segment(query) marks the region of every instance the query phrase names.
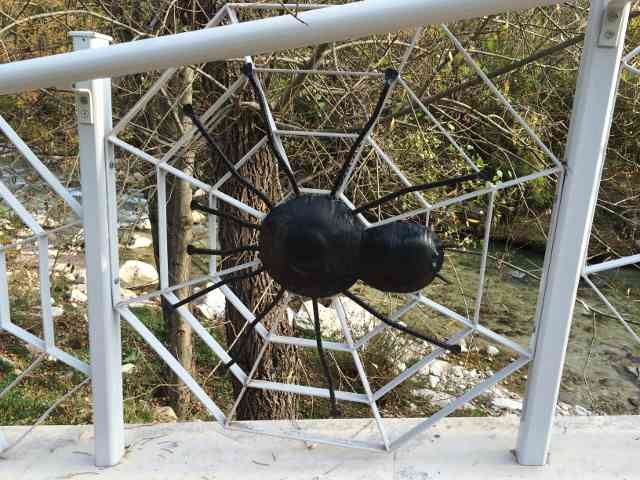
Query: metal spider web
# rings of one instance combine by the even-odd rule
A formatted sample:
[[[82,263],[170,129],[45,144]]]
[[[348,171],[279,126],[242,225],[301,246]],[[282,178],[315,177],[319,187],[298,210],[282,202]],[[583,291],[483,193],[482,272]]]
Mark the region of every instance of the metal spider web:
[[[640,264],[640,254],[626,256],[592,265],[585,265],[582,274],[582,278],[596,295],[619,322],[636,344],[640,345],[640,336],[631,326],[628,320],[601,289],[594,282],[591,277],[598,274],[633,265]],[[622,66],[632,75],[640,80],[640,69],[633,63],[640,54],[640,45],[632,50],[622,58]]]
[[[0,400],[38,369],[47,357],[63,363],[69,367],[85,375],[85,379],[70,389],[53,402],[34,424],[17,438],[10,441],[0,429],[0,455],[5,456],[22,442],[35,428],[43,423],[57,407],[77,392],[90,381],[90,367],[87,363],[56,345],[55,326],[52,309],[49,250],[51,238],[77,228],[79,221],[74,221],[52,229],[45,229],[10,188],[0,179],[0,200],[6,204],[31,234],[13,243],[0,246],[0,333],[4,332],[15,337],[39,353],[33,362],[12,381],[0,391]],[[12,321],[8,278],[7,253],[28,244],[35,244],[38,258],[39,289],[39,303],[41,314],[42,336],[38,336]],[[37,173],[54,194],[68,206],[75,216],[81,217],[82,207],[58,179],[35,154],[10,125],[0,115],[0,130],[23,158],[30,169]]]
[[[399,320],[417,306],[424,306],[456,322],[460,329],[449,339],[459,341],[472,334],[477,334],[510,350],[516,357],[495,374],[478,383],[430,417],[423,420],[410,430],[391,436],[383,420],[378,403],[380,399],[414,375],[422,368],[446,352],[443,348],[435,348],[384,386],[374,391],[361,360],[360,352],[371,340],[385,331],[387,326],[381,323],[359,339],[354,338],[349,322],[339,297],[333,297],[332,303],[340,322],[344,342],[325,342],[325,349],[350,353],[365,393],[335,392],[339,400],[364,404],[370,408],[377,430],[377,438],[365,441],[350,439],[345,440],[302,432],[297,427],[274,430],[233,421],[235,411],[244,394],[251,388],[265,389],[324,398],[329,396],[329,389],[302,385],[277,383],[253,378],[268,345],[290,345],[315,349],[315,342],[306,338],[282,337],[258,323],[254,329],[263,340],[262,349],[250,371],[246,372],[235,363],[230,371],[243,385],[242,392],[230,410],[225,413],[129,308],[132,303],[161,296],[174,305],[178,300],[173,291],[185,287],[219,282],[226,274],[250,269],[259,265],[257,260],[217,272],[217,258],[212,256],[208,274],[178,285],[171,285],[168,277],[166,235],[166,175],[173,175],[204,191],[211,208],[224,201],[260,221],[265,215],[244,203],[223,193],[220,189],[231,177],[230,173],[223,176],[212,186],[172,166],[170,161],[182,153],[196,137],[197,130],[194,126],[160,156],[155,156],[122,140],[119,136],[133,119],[176,73],[177,69],[167,70],[133,108],[118,123],[109,137],[110,142],[121,149],[155,166],[158,182],[160,257],[160,290],[139,297],[118,301],[117,308],[125,320],[141,335],[205,406],[215,419],[224,426],[264,434],[357,448],[392,451],[400,447],[416,435],[527,364],[531,360],[532,351],[482,325],[480,310],[482,304],[495,199],[502,190],[543,177],[563,174],[563,165],[489,78],[460,42],[445,25],[441,29],[497,99],[552,163],[551,167],[504,182],[487,182],[486,187],[455,197],[429,203],[424,196],[417,194],[421,208],[365,225],[370,227],[432,213],[472,199],[486,198],[485,227],[479,279],[473,315],[468,318],[420,294],[406,295],[406,304],[390,315],[392,319]],[[475,163],[402,77],[402,73],[422,33],[422,29],[417,29],[402,58],[398,86],[451,144],[471,170],[479,171]],[[288,159],[281,139],[288,136],[351,139],[354,135],[334,132],[280,129],[269,110],[268,121],[275,135],[277,150]],[[176,310],[224,364],[232,360],[227,351],[185,306]],[[206,127],[211,128],[223,120],[221,109],[233,96],[247,85],[246,78],[240,77],[200,116]],[[320,70],[315,67],[311,70],[255,68],[256,73],[299,75],[313,74],[381,77],[382,73],[332,70]],[[369,135],[356,156],[361,156],[365,147],[371,148],[395,175],[400,184],[411,185],[392,157]],[[238,23],[237,8],[252,8],[250,4],[226,4],[207,26],[213,27],[225,21]],[[229,285],[220,288],[227,300],[244,316],[248,325],[256,319],[256,314],[243,304]],[[252,160],[256,153],[266,147],[268,140],[264,136],[236,165],[236,169]],[[217,245],[217,218],[208,216],[208,245],[213,250]],[[349,207],[354,205],[345,194],[345,188],[353,175],[353,163],[340,187],[340,197]],[[282,8],[281,4],[260,4],[261,9]],[[325,191],[303,188],[303,192],[325,193]],[[254,63],[248,56],[244,61]]]

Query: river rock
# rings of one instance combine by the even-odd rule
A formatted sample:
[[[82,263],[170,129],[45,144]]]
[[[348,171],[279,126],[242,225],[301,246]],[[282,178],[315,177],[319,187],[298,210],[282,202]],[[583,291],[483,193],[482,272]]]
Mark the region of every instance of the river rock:
[[[154,266],[144,262],[135,260],[129,260],[120,268],[119,275],[120,280],[125,286],[132,287],[142,286],[155,283],[158,281],[158,273]]]
[[[435,359],[429,364],[420,371],[424,375],[432,375],[439,378],[439,379],[444,380],[448,374],[453,365],[443,360]]]
[[[431,375],[431,373],[428,377],[428,382],[431,388],[436,388],[437,386],[440,382],[440,378],[435,375]]]
[[[152,229],[151,223],[149,219],[150,218],[143,218],[136,222],[136,229],[142,231],[151,231]]]
[[[123,375],[129,374],[133,372],[135,369],[135,365],[130,363],[122,365],[122,371]]]
[[[210,320],[219,319],[224,317],[225,313],[226,298],[220,290],[215,290],[200,298],[202,300],[197,304],[196,308],[202,313],[204,317]]]
[[[576,416],[592,416],[593,412],[579,405],[575,405],[574,407],[574,411]]]
[[[509,273],[511,277],[518,280],[522,280],[525,279],[526,275],[524,272],[517,270],[510,270]]]
[[[53,306],[51,310],[52,316],[53,318],[57,318],[63,315],[64,313],[64,309],[61,307],[57,306]]]
[[[564,402],[559,402],[557,405],[557,409],[556,411],[558,415],[563,416],[568,416],[572,414],[572,410],[573,410],[572,406]]]
[[[345,313],[348,325],[352,331],[359,335],[363,334],[374,328],[376,321],[372,315],[349,298],[341,298],[340,300]]]
[[[319,318],[322,335],[328,337],[342,334],[342,328],[340,322],[334,309],[323,305],[319,302],[318,307]],[[295,323],[297,327],[306,330],[314,330],[313,308],[312,301],[307,301],[302,305],[295,318]]]
[[[446,392],[441,392],[426,388],[421,389],[417,389],[412,391],[413,395],[422,398],[429,400],[429,402],[438,407],[443,408],[449,405],[456,397]],[[467,402],[460,408],[467,409],[474,408],[473,402]]]
[[[492,345],[488,345],[485,349],[485,353],[490,357],[495,357],[500,354],[500,350],[496,347]]]
[[[178,418],[175,412],[172,408],[168,406],[159,407],[154,410],[154,417],[157,422],[166,423],[173,423],[177,422]]]
[[[191,215],[193,224],[202,224],[206,222],[207,220],[207,216],[199,211],[195,210],[193,210]]]
[[[86,289],[86,285],[76,285],[71,289],[70,298],[70,302],[81,303],[85,303],[87,300]]]
[[[64,276],[66,280],[73,282],[80,283],[86,283],[86,269],[78,267],[70,263],[57,263],[54,267],[54,271],[60,275]]]
[[[501,409],[513,411],[521,411],[524,403],[520,400],[516,400],[508,398],[497,397],[492,400],[492,406],[496,408]]]
[[[148,248],[152,246],[153,242],[151,237],[147,235],[138,233],[134,233],[132,238],[127,246],[130,249],[137,249]]]

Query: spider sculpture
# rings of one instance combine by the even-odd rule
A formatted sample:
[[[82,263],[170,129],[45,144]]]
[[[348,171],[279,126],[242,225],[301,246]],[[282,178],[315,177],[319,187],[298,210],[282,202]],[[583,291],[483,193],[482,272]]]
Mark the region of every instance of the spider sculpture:
[[[317,347],[329,391],[333,414],[337,415],[333,381],[323,350],[318,310],[318,299],[343,294],[374,316],[391,327],[454,353],[459,353],[461,348],[416,331],[383,315],[348,290],[359,280],[384,292],[410,293],[420,291],[438,277],[444,261],[444,245],[432,230],[414,223],[398,222],[367,228],[357,215],[406,194],[488,177],[487,171],[405,188],[374,201],[352,209],[339,198],[339,189],[350,170],[354,167],[360,147],[378,120],[385,102],[399,76],[397,71],[389,69],[385,73],[384,87],[373,113],[351,148],[330,193],[326,194],[309,194],[301,192],[290,167],[283,157],[267,118],[268,103],[257,82],[252,64],[246,63],[242,69],[257,98],[269,133],[269,143],[280,167],[289,179],[293,193],[292,197],[277,205],[238,172],[195,114],[191,105],[185,106],[184,110],[210,146],[212,156],[220,158],[234,177],[261,199],[269,211],[260,224],[254,224],[195,202],[191,203],[193,209],[228,219],[243,228],[259,231],[259,244],[226,250],[212,250],[188,246],[189,255],[227,255],[256,250],[262,265],[252,272],[228,277],[176,303],[173,307],[178,308],[226,284],[253,277],[266,272],[281,285],[275,298],[248,326],[250,332],[280,302],[286,291],[312,299]],[[235,351],[242,352],[246,343],[240,343]]]

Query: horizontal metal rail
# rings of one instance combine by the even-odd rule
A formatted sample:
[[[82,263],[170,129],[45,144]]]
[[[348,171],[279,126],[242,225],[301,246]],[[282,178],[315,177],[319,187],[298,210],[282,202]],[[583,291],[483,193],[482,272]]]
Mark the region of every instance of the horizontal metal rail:
[[[0,65],[0,94],[11,94],[40,88],[59,87],[69,88],[73,82],[99,78],[113,78],[125,75],[240,57],[392,32],[422,25],[433,25],[512,11],[562,3],[560,0],[475,0],[365,0],[365,1],[302,12],[295,16],[290,14],[259,20],[103,47],[99,55],[91,49]]]
[[[635,264],[640,263],[640,254],[631,256],[625,257],[614,260],[608,261],[598,264],[590,265],[586,267],[584,273],[587,275],[615,269]]]

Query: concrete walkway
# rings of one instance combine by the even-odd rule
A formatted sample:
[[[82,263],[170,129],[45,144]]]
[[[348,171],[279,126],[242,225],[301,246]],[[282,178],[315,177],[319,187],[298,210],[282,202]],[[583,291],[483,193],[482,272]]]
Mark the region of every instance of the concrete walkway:
[[[321,445],[306,445],[299,441],[277,439],[222,430],[216,425],[202,422],[127,427],[127,454],[120,465],[107,469],[97,469],[92,462],[92,427],[61,426],[42,427],[0,461],[0,480],[76,479],[212,480],[331,479],[401,480],[453,479],[458,480],[507,479],[640,480],[640,417],[561,417],[557,422],[549,465],[544,467],[520,467],[510,451],[516,443],[518,417],[497,418],[448,418],[394,454],[360,451]],[[300,426],[319,428],[326,434],[339,431],[365,432],[371,427],[366,420],[300,422]],[[395,420],[391,422],[393,429],[403,430],[414,424],[414,420]],[[24,429],[14,427],[2,429],[10,441]]]

